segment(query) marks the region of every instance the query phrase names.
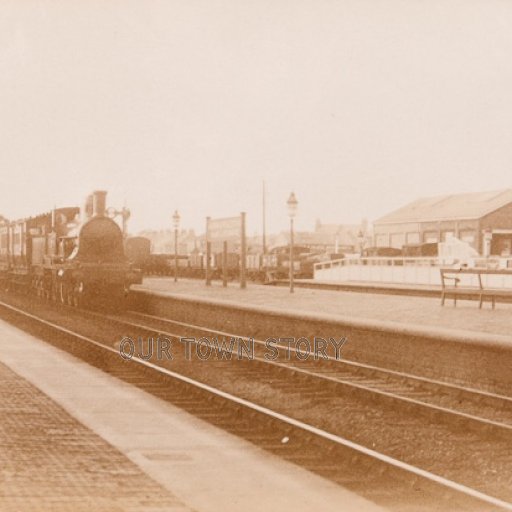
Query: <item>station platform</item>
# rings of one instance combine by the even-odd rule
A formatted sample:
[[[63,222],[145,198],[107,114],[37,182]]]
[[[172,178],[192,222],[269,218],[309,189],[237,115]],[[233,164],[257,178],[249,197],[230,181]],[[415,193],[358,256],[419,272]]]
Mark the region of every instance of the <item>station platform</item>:
[[[395,295],[402,295],[424,297],[439,297],[441,293],[441,286],[431,285],[423,285],[417,284],[413,285],[394,283],[384,283],[378,282],[372,283],[365,281],[335,282],[306,279],[295,279],[295,287],[336,291],[349,291],[363,293],[369,293]],[[278,280],[275,284],[278,286],[289,288],[289,280]]]
[[[147,476],[140,468],[102,438],[76,420],[54,401],[4,364],[0,363],[1,422],[0,431],[0,511],[106,511],[183,511],[190,510],[161,485]],[[32,357],[31,353],[27,352],[26,357]]]
[[[263,306],[276,310],[303,311],[311,314],[320,313],[346,318],[351,317],[359,319],[387,321],[423,328],[433,327],[456,331],[458,334],[471,332],[507,336],[512,341],[512,303],[499,303],[494,310],[486,302],[482,309],[478,309],[478,301],[464,300],[457,299],[457,306],[453,308],[453,300],[447,300],[445,306],[441,306],[439,294],[434,297],[414,296],[398,294],[369,293],[296,287],[292,295],[287,287],[269,286],[247,283],[247,289],[240,289],[239,283],[231,282],[225,289],[220,281],[214,281],[211,286],[206,286],[204,281],[185,279],[174,282],[173,278],[165,277],[145,277],[142,285],[133,286],[134,290],[155,291],[171,295],[202,298],[214,301]]]
[[[0,511],[5,512],[59,511],[86,512],[157,511],[176,512],[259,511],[263,510],[304,512],[314,510],[329,512],[376,512],[382,509],[361,497],[208,424],[153,396],[96,369],[70,355],[47,344],[0,320],[0,390],[2,394],[0,422]]]

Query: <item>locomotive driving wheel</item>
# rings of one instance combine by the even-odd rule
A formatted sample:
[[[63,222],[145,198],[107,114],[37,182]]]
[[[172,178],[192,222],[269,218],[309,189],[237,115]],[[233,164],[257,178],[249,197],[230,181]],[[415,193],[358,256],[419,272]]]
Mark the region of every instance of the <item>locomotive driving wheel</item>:
[[[84,304],[84,283],[80,281],[73,286],[72,295],[72,305],[75,307],[82,307]]]
[[[46,299],[51,302],[56,302],[57,300],[57,283],[52,277],[48,277],[48,278],[45,284],[45,291]]]
[[[36,282],[36,293],[39,298],[44,298],[44,283],[42,278],[38,278]]]
[[[66,304],[70,306],[73,306],[73,295],[74,287],[72,283],[67,283],[66,286]]]
[[[71,305],[72,301],[71,300],[71,284],[65,281],[60,281],[58,284],[58,301],[62,304],[67,305]]]
[[[66,303],[65,302],[65,283],[62,281],[60,281],[57,285],[57,292],[58,290],[57,296],[57,300],[62,304]]]

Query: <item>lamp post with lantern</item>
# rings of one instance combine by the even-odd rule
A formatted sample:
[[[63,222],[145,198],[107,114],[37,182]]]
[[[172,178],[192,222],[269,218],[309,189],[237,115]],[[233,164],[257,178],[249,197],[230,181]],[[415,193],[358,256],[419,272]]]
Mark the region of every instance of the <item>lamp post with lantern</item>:
[[[365,237],[362,231],[363,230],[359,230],[357,237],[357,239],[359,247],[359,251],[360,257],[362,257],[365,243]]]
[[[288,213],[290,220],[290,240],[289,263],[290,289],[290,293],[294,293],[294,263],[293,259],[294,239],[294,218],[297,212],[298,202],[295,196],[294,192],[292,192],[289,197],[287,201]]]
[[[172,217],[175,238],[174,242],[175,256],[175,270],[174,281],[177,282],[178,278],[178,231],[180,220],[180,216],[177,210],[176,209]]]

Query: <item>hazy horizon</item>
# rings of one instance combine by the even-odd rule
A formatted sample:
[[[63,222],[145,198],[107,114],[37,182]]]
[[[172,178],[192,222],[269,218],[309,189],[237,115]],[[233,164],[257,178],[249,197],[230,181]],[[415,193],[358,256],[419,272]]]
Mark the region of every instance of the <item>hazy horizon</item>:
[[[268,233],[288,229],[286,200],[293,189],[299,201],[296,225],[299,230],[313,229],[316,219],[326,223],[358,223],[364,218],[373,220],[420,197],[509,188],[512,157],[512,2],[497,1],[401,1],[261,0],[257,2],[209,0],[173,1],[5,1],[0,6],[0,146],[0,166],[3,185],[0,189],[0,214],[12,219],[34,215],[57,206],[80,205],[93,189],[107,189],[109,205],[131,208],[130,231],[170,228],[173,210],[180,211],[182,228],[204,231],[205,216],[226,217],[247,211],[249,236],[261,230],[261,181],[266,183]]]

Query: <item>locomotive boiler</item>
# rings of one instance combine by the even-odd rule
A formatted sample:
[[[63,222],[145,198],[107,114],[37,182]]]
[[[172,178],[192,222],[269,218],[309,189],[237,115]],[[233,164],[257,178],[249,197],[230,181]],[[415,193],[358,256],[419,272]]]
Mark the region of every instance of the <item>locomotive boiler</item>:
[[[75,306],[98,304],[119,305],[127,294],[131,283],[140,282],[140,277],[130,266],[124,252],[122,231],[115,221],[106,215],[106,191],[96,191],[87,198],[84,207],[55,208],[50,212],[26,219],[9,222],[4,220],[0,225],[0,278],[5,288],[31,291],[41,297]]]

